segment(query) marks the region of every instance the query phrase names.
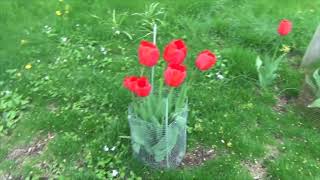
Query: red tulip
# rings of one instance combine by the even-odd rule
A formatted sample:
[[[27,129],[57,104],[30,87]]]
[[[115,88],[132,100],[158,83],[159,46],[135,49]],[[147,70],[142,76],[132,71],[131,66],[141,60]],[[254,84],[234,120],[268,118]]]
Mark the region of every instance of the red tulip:
[[[197,67],[200,71],[204,71],[208,70],[214,66],[216,64],[217,60],[216,56],[208,50],[205,50],[201,52],[198,56],[195,63]]]
[[[186,77],[187,73],[186,72],[186,66],[182,64],[169,64],[167,68],[164,73],[165,81],[165,82],[168,86],[175,87],[179,87],[183,82]]]
[[[123,86],[133,92],[134,92],[135,85],[138,79],[138,77],[134,76],[127,76],[129,77],[125,77],[123,82]]]
[[[144,65],[148,67],[152,67],[152,66],[156,65],[160,57],[160,53],[158,48],[153,43],[146,41],[141,41],[140,45],[138,49],[138,55],[140,64]]]
[[[164,59],[169,63],[179,64],[183,63],[184,60],[187,54],[187,48],[183,40],[179,39],[178,40],[174,40],[170,42],[170,43],[166,45],[164,52]]]
[[[281,21],[278,28],[278,32],[280,36],[284,36],[288,35],[291,31],[292,29],[292,25],[291,21],[285,19]]]
[[[149,95],[151,91],[151,85],[146,77],[141,77],[136,81],[134,91],[136,95],[140,97],[144,97]]]

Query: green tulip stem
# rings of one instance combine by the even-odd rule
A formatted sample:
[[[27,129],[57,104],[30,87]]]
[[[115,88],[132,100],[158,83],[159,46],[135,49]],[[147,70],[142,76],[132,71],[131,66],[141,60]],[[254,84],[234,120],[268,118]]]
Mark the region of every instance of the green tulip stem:
[[[169,152],[168,145],[168,121],[169,111],[168,113],[169,109],[169,98],[167,95],[165,105],[166,105],[165,108],[165,129],[166,145],[166,165],[168,169],[169,167],[169,154],[168,150]]]
[[[151,91],[153,94],[154,82],[154,70],[155,72],[154,67],[152,67],[151,72],[151,79],[152,91]]]
[[[280,35],[280,37],[278,43],[273,55],[272,60],[273,62],[275,60],[277,53],[278,52],[280,47],[282,43],[282,39]]]
[[[145,67],[143,67],[145,66],[141,67],[141,71],[140,76],[143,76],[144,75],[144,71]]]

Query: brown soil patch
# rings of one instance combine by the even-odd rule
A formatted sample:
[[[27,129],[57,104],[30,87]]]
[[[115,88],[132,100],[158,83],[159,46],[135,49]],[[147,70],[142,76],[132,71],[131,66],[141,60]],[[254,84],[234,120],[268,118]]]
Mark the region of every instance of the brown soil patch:
[[[266,146],[267,152],[264,158],[262,159],[266,160],[270,160],[275,159],[279,156],[280,152],[276,146],[272,145],[268,145]]]
[[[277,111],[279,113],[285,113],[286,111],[286,106],[289,102],[288,98],[284,96],[285,97],[281,97],[277,98],[277,102],[275,106],[274,105],[273,110]]]
[[[267,150],[266,154],[262,159],[251,161],[245,161],[241,164],[246,168],[247,168],[251,176],[256,180],[262,180],[267,179],[268,175],[267,173],[267,169],[264,164],[267,161],[274,160],[279,156],[280,152],[276,146],[272,145],[266,145],[266,150]],[[280,139],[278,142],[279,144],[283,144],[283,143]]]
[[[313,95],[313,93],[310,87],[305,83],[304,83],[302,91],[301,91],[298,99],[297,102],[298,105],[307,107],[307,106],[311,104],[315,98]]]
[[[8,154],[6,158],[8,160],[13,160],[17,163],[19,164],[23,162],[27,157],[41,154],[46,146],[50,140],[54,138],[54,135],[50,133],[49,132],[46,138],[39,139],[35,141],[31,144],[24,147],[19,148],[15,149]]]
[[[308,108],[308,104],[309,106],[315,99],[315,98],[312,91],[310,87],[305,83],[301,92],[300,93],[299,97],[297,100],[296,104],[298,109],[297,109],[300,113],[306,119],[317,122],[319,122],[320,117],[320,108]],[[318,123],[315,125],[320,126],[320,124]]]
[[[248,169],[250,173],[253,178],[253,179],[258,180],[266,179],[267,175],[267,171],[265,166],[263,165],[262,161],[258,161],[256,160],[253,162],[247,161],[243,163],[243,167],[244,166]]]
[[[303,59],[304,53],[303,51],[294,50],[290,52],[289,52],[287,56],[289,61],[289,66],[290,64],[293,68],[298,69],[300,68],[301,62],[302,57]]]
[[[50,112],[55,113],[59,110],[58,104],[56,103],[51,103],[47,105],[47,108]]]
[[[196,148],[191,151],[186,153],[185,157],[182,162],[181,165],[181,167],[194,166],[200,166],[204,164],[204,162],[208,161],[208,160],[212,159],[216,156],[216,152],[214,149],[206,148],[202,146],[197,146]]]

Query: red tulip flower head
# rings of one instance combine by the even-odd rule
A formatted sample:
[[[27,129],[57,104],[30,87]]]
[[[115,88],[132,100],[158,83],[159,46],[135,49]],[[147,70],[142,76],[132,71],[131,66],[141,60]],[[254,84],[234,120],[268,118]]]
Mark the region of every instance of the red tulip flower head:
[[[281,21],[278,28],[278,32],[280,36],[285,36],[289,34],[292,30],[292,25],[291,21],[285,19]]]
[[[150,93],[152,88],[151,85],[146,77],[140,77],[136,82],[135,84],[134,91],[135,94],[140,97],[145,97],[149,95]]]
[[[170,42],[170,43],[166,45],[164,52],[164,58],[166,62],[175,64],[179,64],[183,63],[184,59],[186,58],[187,52],[187,48],[183,40],[179,39],[178,40],[174,40]]]
[[[185,79],[187,74],[186,71],[186,66],[182,64],[169,64],[167,68],[164,73],[165,81],[166,85],[170,86],[171,87],[178,87],[183,83]]]
[[[146,41],[141,41],[140,45],[138,49],[138,55],[140,64],[144,65],[148,67],[152,67],[152,66],[156,65],[160,57],[160,53],[158,48],[153,43]]]
[[[204,71],[208,70],[214,66],[216,64],[217,60],[216,56],[208,50],[205,50],[201,52],[198,56],[195,63],[197,67],[200,71]]]
[[[138,77],[134,76],[127,76],[129,77],[125,77],[123,82],[123,86],[129,90],[133,92],[134,92],[135,85],[138,79]]]

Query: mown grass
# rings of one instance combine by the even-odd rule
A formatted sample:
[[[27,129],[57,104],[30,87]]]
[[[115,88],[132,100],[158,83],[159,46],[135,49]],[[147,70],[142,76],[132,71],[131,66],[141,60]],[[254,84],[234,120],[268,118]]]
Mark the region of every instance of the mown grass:
[[[90,179],[108,177],[112,170],[117,170],[127,177],[149,179],[253,179],[242,162],[263,158],[268,152],[266,145],[276,146],[280,154],[274,159],[267,159],[264,164],[269,178],[274,179],[320,179],[319,160],[319,131],[314,124],[306,120],[295,110],[294,105],[287,105],[284,113],[279,113],[273,109],[279,96],[286,96],[293,99],[297,97],[303,81],[303,73],[290,63],[291,59],[299,62],[320,18],[318,14],[320,2],[311,0],[299,1],[283,0],[237,1],[227,0],[203,1],[195,2],[190,0],[162,1],[157,9],[164,8],[163,13],[153,17],[143,17],[132,14],[142,13],[151,2],[143,1],[101,1],[97,0],[31,1],[0,1],[0,82],[1,91],[8,91],[18,93],[30,101],[26,110],[15,110],[22,113],[15,127],[11,129],[10,134],[0,137],[0,175],[9,173],[15,176],[33,177],[46,176],[55,177],[62,176],[77,179]],[[219,62],[215,69],[196,77],[189,95],[190,109],[188,123],[189,129],[188,138],[189,150],[199,144],[216,149],[219,155],[202,166],[166,171],[150,169],[139,164],[131,155],[130,140],[125,137],[129,135],[126,111],[131,100],[129,94],[121,88],[122,79],[125,75],[139,72],[140,68],[137,62],[136,49],[141,38],[151,39],[146,30],[152,28],[142,23],[150,18],[156,18],[159,22],[158,46],[162,47],[173,38],[184,38],[188,45],[190,52],[186,63],[191,67],[197,51],[209,48],[219,54]],[[255,65],[255,59],[257,55],[271,56],[277,40],[276,26],[281,18],[288,18],[294,22],[294,31],[282,42],[290,46],[297,55],[294,59],[288,58],[282,65],[276,83],[266,92],[259,89]],[[28,157],[21,165],[5,157],[15,149],[28,144],[38,137],[45,136],[49,132],[56,136],[49,144],[42,155]],[[117,147],[114,152],[103,152],[104,145]],[[69,13],[58,17],[54,12],[58,10],[65,12],[67,4]],[[216,80],[215,75],[218,71],[226,77],[222,80]],[[33,64],[31,69],[24,69],[27,63]],[[39,164],[44,162],[48,165],[39,169]],[[112,21],[114,8],[117,22]],[[101,51],[101,47],[106,48],[106,55]]]

